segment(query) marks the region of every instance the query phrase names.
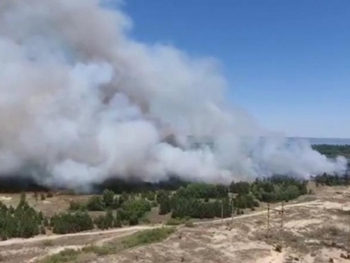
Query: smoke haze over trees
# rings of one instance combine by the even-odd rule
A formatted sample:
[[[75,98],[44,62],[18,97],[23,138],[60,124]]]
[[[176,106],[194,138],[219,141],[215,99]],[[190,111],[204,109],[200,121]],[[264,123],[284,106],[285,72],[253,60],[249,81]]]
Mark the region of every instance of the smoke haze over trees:
[[[220,63],[212,58],[193,58],[174,47],[160,44],[148,45],[134,41],[127,34],[132,28],[132,20],[119,10],[103,8],[97,0],[1,0],[0,5],[0,110],[0,176],[22,175],[32,178],[44,185],[78,188],[87,188],[91,185],[100,183],[109,178],[128,179],[134,178],[148,182],[157,182],[175,175],[184,180],[227,183],[236,180],[281,174],[304,177],[325,172],[331,174],[345,172],[346,160],[341,157],[331,160],[313,150],[306,141],[290,142],[282,136],[268,132],[259,126],[248,114],[225,99],[228,84],[220,71]],[[186,142],[188,134],[200,138],[208,136],[213,140],[213,148],[203,146],[193,150]]]

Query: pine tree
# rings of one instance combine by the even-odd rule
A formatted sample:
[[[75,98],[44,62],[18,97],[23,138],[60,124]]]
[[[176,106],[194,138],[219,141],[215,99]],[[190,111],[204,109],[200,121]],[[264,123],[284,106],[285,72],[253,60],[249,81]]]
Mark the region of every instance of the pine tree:
[[[105,190],[104,190],[102,195],[102,199],[105,205],[105,207],[113,207],[114,203],[114,201],[115,193],[112,191],[107,189]]]
[[[159,200],[160,207],[159,208],[159,214],[162,215],[168,214],[171,210],[171,202],[169,196],[165,195],[163,195]]]
[[[45,227],[42,225],[40,228],[40,234],[45,235],[46,233]]]
[[[26,196],[25,192],[21,192],[20,197],[20,201],[19,206],[23,206],[26,202]]]

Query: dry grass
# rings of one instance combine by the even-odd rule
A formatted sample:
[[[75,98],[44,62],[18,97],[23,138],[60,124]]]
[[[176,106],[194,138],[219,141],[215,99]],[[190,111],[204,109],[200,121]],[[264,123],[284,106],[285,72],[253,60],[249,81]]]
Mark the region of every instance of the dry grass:
[[[81,253],[81,250],[67,249],[64,250],[51,256],[45,258],[38,263],[59,263],[76,261],[78,257]]]

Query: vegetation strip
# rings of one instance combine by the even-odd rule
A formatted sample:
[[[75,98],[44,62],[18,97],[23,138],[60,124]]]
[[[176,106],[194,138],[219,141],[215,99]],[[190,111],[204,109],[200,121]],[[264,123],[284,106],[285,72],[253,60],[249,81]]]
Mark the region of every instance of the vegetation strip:
[[[99,246],[90,245],[77,250],[71,249],[66,249],[54,255],[48,256],[43,259],[38,262],[40,263],[57,263],[77,261],[78,257],[84,254],[92,253],[98,256],[109,255],[118,253],[123,250],[139,246],[160,242],[168,238],[172,234],[174,233],[176,229],[172,227],[164,227],[148,230],[143,230],[137,233],[124,238],[120,242]]]

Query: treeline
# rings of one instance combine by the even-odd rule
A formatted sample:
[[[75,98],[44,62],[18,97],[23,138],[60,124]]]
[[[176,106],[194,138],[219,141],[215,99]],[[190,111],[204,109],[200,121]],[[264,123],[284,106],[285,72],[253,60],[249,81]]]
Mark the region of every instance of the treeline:
[[[324,174],[316,176],[312,179],[316,182],[316,186],[326,186],[324,185],[330,186],[334,186],[349,185],[350,183],[350,177],[348,174],[342,175],[344,176],[335,175],[331,175],[324,173]]]
[[[15,208],[11,207],[13,206],[8,207],[0,202],[0,236],[1,240],[18,237],[19,238],[28,238],[39,234],[40,233],[45,234],[45,229],[44,224],[47,222],[42,213],[36,211],[31,207],[28,204],[25,199],[25,194],[22,194],[19,205]]]
[[[160,190],[174,191],[178,189],[182,186],[185,186],[191,183],[181,180],[175,176],[165,181],[161,181],[157,183],[153,183],[145,182],[135,179],[130,179],[126,180],[113,178],[114,179],[108,179],[101,183],[93,185],[92,189],[96,194],[100,194],[106,189],[110,189],[116,194],[129,193],[127,194],[135,193],[150,192],[148,191],[154,192]],[[11,175],[9,176],[0,176],[0,192],[5,193],[35,192],[43,192],[56,191],[65,193],[66,192],[73,193],[73,189],[49,188],[40,184],[40,183],[29,177],[21,175]],[[76,193],[81,195],[81,192]]]
[[[77,202],[71,201],[69,209],[71,211],[107,211],[116,210],[116,218],[118,221],[117,225],[126,224],[133,225],[137,225],[144,216],[146,212],[151,211],[152,206],[157,206],[157,203],[155,202],[156,194],[153,192],[145,192],[141,194],[128,194],[124,192],[119,196],[115,194],[112,190],[104,190],[102,196],[96,195],[91,197],[85,202]],[[100,218],[98,222],[102,222],[104,219]],[[99,223],[95,223],[99,226],[102,225]]]
[[[70,202],[69,211],[57,214],[49,219],[29,206],[25,199],[25,194],[21,194],[21,201],[16,208],[6,206],[0,202],[0,236],[2,240],[15,237],[29,238],[40,233],[45,234],[47,230],[60,234],[74,233],[89,230],[96,228],[105,229],[119,227],[126,225],[136,225],[142,222],[147,222],[146,213],[151,211],[152,207],[158,207],[158,214],[170,214],[172,218],[202,218],[229,217],[233,213],[241,215],[246,208],[254,210],[262,202],[271,202],[288,201],[307,193],[306,182],[294,178],[282,176],[275,176],[265,179],[258,179],[251,183],[245,182],[233,182],[229,185],[197,183],[186,184],[175,191],[165,190],[144,191],[137,193],[125,193],[117,194],[111,190],[104,190],[102,195],[94,195],[84,202]],[[104,211],[101,215],[92,218],[90,211]]]
[[[253,183],[243,182],[233,182],[229,185],[197,183],[193,183],[182,186],[176,191],[161,190],[136,193],[128,193],[124,192],[120,195],[116,195],[112,190],[105,190],[101,196],[97,195],[91,197],[85,202],[71,202],[70,207],[70,211],[102,211],[115,210],[118,222],[122,224],[135,225],[140,221],[151,208],[159,206],[159,214],[164,215],[170,213],[173,218],[182,218],[186,217],[197,218],[205,218],[226,217],[231,216],[232,212],[238,214],[243,213],[243,209],[249,208],[253,210],[259,206],[259,202],[271,202],[288,201],[307,193],[307,182],[305,181],[285,176],[274,176],[269,178],[257,179]]]
[[[15,208],[11,206],[7,206],[0,201],[0,240],[5,240],[11,238],[29,238],[39,234],[46,234],[46,231],[49,230],[57,234],[61,234],[74,233],[89,230],[96,228],[103,229],[113,228],[122,226],[122,220],[121,215],[109,209],[106,213],[95,218],[92,218],[87,211],[74,211],[59,213],[50,218],[45,216],[31,207],[27,202],[25,193],[22,193],[18,206]]]
[[[171,213],[172,218],[181,218],[185,217],[200,218],[229,217],[233,213],[239,214],[243,213],[243,209],[247,208],[254,209],[259,206],[259,202],[269,202],[288,201],[296,198],[299,196],[307,193],[306,181],[302,181],[294,178],[282,176],[272,176],[274,177],[263,179],[256,179],[253,183],[243,182],[233,182],[228,186],[220,185],[198,184],[191,184],[186,187],[182,187],[173,194],[165,191],[159,191],[157,198],[160,206],[159,213],[164,214]]]
[[[312,148],[322,154],[326,155],[328,157],[333,158],[337,156],[343,156],[347,158],[350,158],[350,145],[332,145],[322,144],[320,145],[313,145]]]

